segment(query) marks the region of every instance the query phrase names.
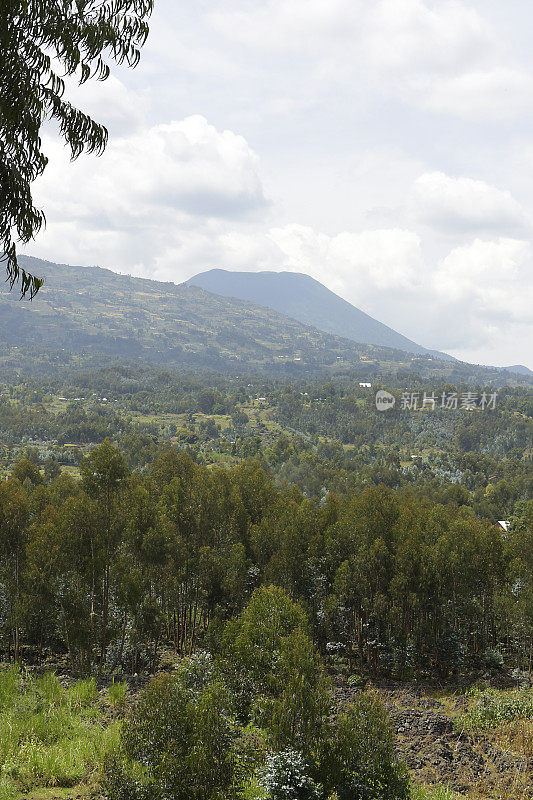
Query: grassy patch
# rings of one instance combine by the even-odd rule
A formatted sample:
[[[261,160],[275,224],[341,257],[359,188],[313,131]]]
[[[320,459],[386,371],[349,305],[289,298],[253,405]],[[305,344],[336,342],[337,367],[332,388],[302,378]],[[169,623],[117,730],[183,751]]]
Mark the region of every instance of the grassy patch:
[[[51,672],[36,678],[24,676],[15,668],[0,669],[0,800],[13,800],[23,792],[26,797],[28,792],[49,787],[72,787],[80,783],[86,784],[94,781],[106,756],[117,747],[120,733],[120,723],[116,721],[106,725],[94,679],[78,681],[67,688]]]
[[[114,682],[108,687],[106,694],[106,699],[110,706],[119,711],[123,711],[126,705],[128,692],[127,684],[124,682]]]
[[[462,796],[443,786],[415,785],[411,791],[411,800],[459,800]]]
[[[459,728],[474,730],[481,730],[493,728],[520,720],[533,720],[533,689],[525,689],[506,691],[487,689],[483,691],[476,689],[471,692],[471,704],[466,712],[458,717],[456,723]]]

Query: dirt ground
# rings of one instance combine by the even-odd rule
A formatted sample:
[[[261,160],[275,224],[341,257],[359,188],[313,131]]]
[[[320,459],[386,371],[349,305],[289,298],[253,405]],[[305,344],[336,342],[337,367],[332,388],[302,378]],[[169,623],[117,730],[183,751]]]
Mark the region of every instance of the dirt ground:
[[[433,688],[412,685],[388,683],[374,686],[389,711],[395,727],[399,752],[406,764],[414,781],[426,784],[441,784],[469,798],[489,798],[493,800],[531,800],[533,796],[533,755],[529,746],[521,747],[519,741],[506,736],[506,731],[489,731],[470,733],[455,726],[454,722],[463,710],[466,702],[463,696],[443,693],[440,698]],[[357,691],[337,684],[336,702],[340,708]]]

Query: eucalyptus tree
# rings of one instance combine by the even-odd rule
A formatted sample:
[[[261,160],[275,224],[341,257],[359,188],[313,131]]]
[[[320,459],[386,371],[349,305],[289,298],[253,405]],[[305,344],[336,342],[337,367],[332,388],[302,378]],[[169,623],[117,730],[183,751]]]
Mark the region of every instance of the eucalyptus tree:
[[[0,247],[11,287],[18,283],[22,296],[34,297],[44,281],[23,269],[17,262],[16,239],[25,244],[37,234],[45,220],[44,213],[33,204],[31,184],[45,170],[47,158],[42,149],[41,130],[46,119],[57,119],[60,132],[75,159],[83,152],[103,153],[108,137],[107,129],[65,99],[65,78],[75,76],[81,85],[90,79],[105,80],[110,74],[109,60],[134,67],[139,62],[140,50],[148,35],[148,19],[153,9],[153,0],[2,0],[0,14]]]
[[[124,516],[121,502],[124,484],[129,472],[123,454],[107,438],[102,444],[92,449],[89,454],[82,459],[80,466],[83,487],[89,496],[97,502],[100,516],[101,540],[99,547],[103,564],[102,575],[102,615],[99,668],[102,669],[106,657],[109,631],[109,613],[111,582],[111,568],[116,556],[116,552],[121,540],[124,526]]]
[[[7,589],[8,601],[7,620],[10,637],[8,645],[8,654],[11,650],[11,639],[13,643],[14,660],[18,662],[20,649],[20,625],[22,598],[22,574],[29,517],[29,506],[26,494],[19,481],[15,478],[9,481],[0,484],[0,582],[4,584]]]

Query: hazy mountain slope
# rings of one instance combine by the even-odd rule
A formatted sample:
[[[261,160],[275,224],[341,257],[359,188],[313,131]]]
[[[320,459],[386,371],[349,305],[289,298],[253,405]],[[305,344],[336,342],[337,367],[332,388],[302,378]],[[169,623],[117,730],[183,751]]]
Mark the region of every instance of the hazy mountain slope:
[[[46,283],[32,302],[20,300],[16,291],[9,292],[7,284],[0,284],[0,374],[23,372],[46,374],[73,367],[83,370],[88,365],[144,361],[175,368],[215,370],[222,373],[240,374],[265,372],[280,377],[342,372],[352,377],[402,375],[402,381],[421,375],[441,380],[489,385],[505,385],[508,373],[500,368],[486,368],[456,361],[440,361],[423,354],[416,355],[385,347],[356,343],[301,323],[267,307],[209,292],[192,285],[167,283],[121,275],[106,269],[61,265],[21,256],[21,263],[31,271],[46,278]],[[529,383],[530,377],[514,375],[513,382]]]
[[[20,346],[68,351],[78,353],[107,353],[111,355],[138,358],[176,365],[200,366],[223,369],[230,367],[254,369],[271,368],[289,370],[360,364],[360,355],[377,357],[377,349],[355,344],[303,324],[268,308],[210,293],[192,285],[165,283],[122,275],[95,267],[73,267],[22,257],[21,262],[30,270],[46,277],[46,283],[32,302],[20,301],[16,292],[10,292],[5,284],[0,290],[0,347]],[[409,362],[407,355],[384,351],[381,356],[390,361]]]
[[[514,366],[509,366],[502,368],[510,372],[528,376],[533,376],[533,371],[527,367],[523,365],[512,365]]]
[[[417,354],[436,355],[441,358],[452,358],[443,353],[434,353],[419,345],[368,315],[331,291],[314,279],[304,274],[289,272],[234,272],[218,269],[214,269],[192,277],[187,283],[227,297],[234,297],[266,306],[304,323],[333,334],[358,342],[394,348]]]

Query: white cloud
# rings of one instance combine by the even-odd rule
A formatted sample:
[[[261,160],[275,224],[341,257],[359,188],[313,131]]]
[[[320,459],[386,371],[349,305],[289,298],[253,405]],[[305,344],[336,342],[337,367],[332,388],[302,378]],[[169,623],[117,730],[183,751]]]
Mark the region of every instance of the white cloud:
[[[373,4],[362,0],[332,0],[326,3],[321,0],[274,0],[261,4],[244,0],[225,4],[207,15],[213,26],[227,38],[261,51],[275,51],[308,52],[319,59],[344,47],[356,57],[362,53],[369,61],[383,69],[393,70],[425,67],[435,71],[446,70],[474,62],[486,54],[489,44],[494,45],[496,40],[485,21],[475,10],[456,0],[442,0],[438,4],[415,0],[377,0]]]
[[[103,124],[108,128],[110,136],[121,137],[137,132],[144,125],[150,104],[150,95],[148,91],[140,92],[129,89],[116,76],[112,75],[105,81],[90,80],[80,86],[73,78],[67,79],[66,93],[65,97],[75,106],[92,117],[97,122]]]
[[[348,40],[358,32],[358,22],[367,17],[364,0],[331,0],[327,4],[320,0],[273,0],[260,4],[246,0],[238,0],[235,2],[227,3],[208,14],[208,19],[217,31],[232,40],[261,51],[290,51],[323,50],[331,41]]]
[[[438,82],[428,83],[421,92],[423,105],[430,110],[445,114],[450,114],[471,119],[476,122],[485,121],[506,122],[532,112],[533,82],[533,74],[524,71],[498,66],[484,70],[467,71],[461,74],[445,78]]]
[[[494,241],[475,240],[467,245],[453,249],[440,263],[434,279],[436,289],[444,301],[466,303],[471,307],[470,314],[487,325],[499,321],[510,323],[531,321],[531,310],[533,306],[533,254],[530,242],[508,238],[500,238]]]
[[[329,236],[305,226],[291,225],[282,228],[271,229],[268,236],[278,247],[283,268],[310,274],[340,291],[355,303],[364,304],[377,291],[394,289],[411,285],[415,279],[417,268],[420,264],[420,239],[414,232],[400,229],[388,229],[364,231],[359,233],[343,232],[335,236]]]
[[[260,180],[258,159],[244,138],[230,131],[219,131],[199,115],[181,121],[158,125],[130,136],[111,140],[102,158],[84,155],[73,163],[69,163],[67,150],[56,140],[46,138],[45,149],[50,156],[50,162],[43,176],[35,184],[35,202],[46,210],[47,226],[29,251],[57,261],[97,264],[121,270],[148,274],[171,260],[178,265],[177,272],[187,263],[203,268],[207,258],[218,253],[220,249],[212,244],[227,224],[237,225],[243,220],[251,221],[268,206]]]
[[[503,365],[513,363],[531,364],[531,310],[533,303],[532,247],[529,241],[506,238],[490,241],[477,239],[467,245],[455,248],[438,264],[433,281],[433,320],[428,322],[428,332],[433,325],[432,335],[438,337],[442,347],[452,354],[470,362]]]
[[[311,103],[311,94],[321,98],[334,86],[350,87],[353,93],[368,90],[393,96],[430,111],[478,120],[504,121],[532,110],[533,75],[527,70],[513,64],[499,31],[470,3],[457,0],[376,0],[372,3],[359,0],[275,0],[259,4],[245,0],[222,3],[207,15],[210,24],[232,44],[250,49],[254,54],[254,70],[265,58],[270,72],[288,56],[292,59],[290,83],[296,100]],[[295,80],[298,68],[306,71]],[[285,106],[291,102],[285,97]]]
[[[156,126],[139,134],[111,141],[105,154],[100,158],[84,156],[73,164],[67,164],[67,153],[57,142],[47,141],[46,146],[51,152],[51,162],[36,186],[36,202],[46,207],[50,230],[65,219],[77,219],[81,225],[99,234],[108,230],[135,236],[142,230],[148,238],[154,229],[163,228],[167,236],[172,236],[172,223],[178,224],[180,216],[195,218],[242,218],[264,207],[266,203],[258,170],[258,159],[243,137],[228,131],[219,132],[201,116],[194,116],[181,121]]]
[[[457,234],[479,230],[523,230],[527,224],[526,216],[522,208],[509,191],[499,189],[483,181],[464,177],[451,177],[442,172],[428,172],[419,176],[414,183],[412,193],[413,209],[417,219],[436,228]]]
[[[486,59],[489,48],[496,46],[496,39],[484,19],[472,8],[465,3],[454,0],[446,0],[436,3],[429,3],[422,0],[382,0],[370,6],[369,22],[364,42],[366,56],[381,68],[395,74],[427,72],[446,74],[464,69],[469,65]]]

